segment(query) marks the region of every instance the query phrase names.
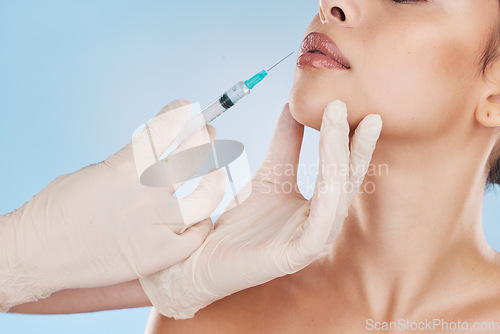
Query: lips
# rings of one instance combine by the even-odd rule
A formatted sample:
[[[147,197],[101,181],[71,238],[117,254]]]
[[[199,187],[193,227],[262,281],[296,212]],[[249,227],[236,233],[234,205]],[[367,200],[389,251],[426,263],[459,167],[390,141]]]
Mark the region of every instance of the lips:
[[[300,67],[310,67],[322,69],[350,69],[350,65],[348,61],[333,41],[329,37],[324,34],[315,32],[306,36],[303,41],[300,48],[300,54],[296,64]]]

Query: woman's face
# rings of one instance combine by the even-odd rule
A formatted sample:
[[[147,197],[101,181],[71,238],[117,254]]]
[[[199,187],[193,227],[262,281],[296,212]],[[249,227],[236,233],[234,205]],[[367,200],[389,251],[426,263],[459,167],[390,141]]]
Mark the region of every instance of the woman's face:
[[[407,139],[433,138],[454,127],[454,123],[471,119],[488,82],[481,74],[482,65],[481,58],[491,37],[497,30],[498,0],[320,0],[319,13],[308,27],[305,36],[315,32],[324,34],[333,41],[349,63],[350,68],[318,68],[298,65],[290,98],[290,107],[293,116],[303,124],[319,130],[324,109],[330,101],[340,99],[347,104],[351,128],[356,125],[368,114],[380,114],[384,123],[383,135]]]

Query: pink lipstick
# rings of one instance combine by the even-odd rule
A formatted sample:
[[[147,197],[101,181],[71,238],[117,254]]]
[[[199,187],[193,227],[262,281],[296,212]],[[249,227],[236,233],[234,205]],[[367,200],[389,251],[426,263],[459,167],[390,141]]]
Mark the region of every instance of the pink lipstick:
[[[351,68],[349,62],[341,52],[335,43],[325,34],[313,32],[305,37],[301,45],[298,59],[296,64],[300,67],[309,67],[321,69],[342,69],[346,70]]]

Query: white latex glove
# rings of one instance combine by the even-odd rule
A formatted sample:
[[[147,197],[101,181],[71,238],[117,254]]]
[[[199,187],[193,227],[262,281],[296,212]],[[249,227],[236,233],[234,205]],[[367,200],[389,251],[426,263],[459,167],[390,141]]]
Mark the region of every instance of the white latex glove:
[[[222,200],[226,187],[224,170],[217,170],[205,175],[196,191],[180,200],[173,196],[174,191],[180,187],[182,183],[161,187],[143,186],[138,177],[147,166],[154,150],[158,157],[167,149],[187,122],[191,106],[188,100],[177,100],[167,106],[124,148],[100,163],[91,165],[71,174],[60,176],[20,208],[0,218],[0,309],[5,312],[13,306],[47,297],[53,292],[69,288],[87,288],[111,285],[139,278],[168,267],[188,257],[200,246],[212,229],[211,214]],[[169,156],[192,147],[208,143],[215,138],[215,129],[207,126],[187,139]]]
[[[380,115],[368,115],[357,128],[349,146],[349,128],[346,105],[337,100],[326,107],[321,130],[319,153],[320,158],[318,176],[313,197],[308,202],[300,193],[297,186],[297,170],[304,127],[295,121],[286,105],[281,116],[265,160],[253,180],[242,191],[252,193],[245,201],[224,212],[215,225],[215,231],[211,233],[200,248],[186,260],[158,273],[139,279],[143,287],[156,309],[165,316],[180,319],[193,317],[198,310],[217,300],[241,290],[267,282],[275,278],[297,272],[325,254],[341,231],[348,210],[357,193],[366,173],[382,127]],[[349,194],[349,183],[354,186]]]

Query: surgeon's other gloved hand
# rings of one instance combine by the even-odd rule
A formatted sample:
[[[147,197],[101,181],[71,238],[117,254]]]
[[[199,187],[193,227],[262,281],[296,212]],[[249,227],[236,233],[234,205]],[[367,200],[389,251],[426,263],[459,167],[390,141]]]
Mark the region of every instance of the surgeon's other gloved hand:
[[[13,306],[47,297],[53,292],[70,288],[86,288],[110,285],[132,280],[151,274],[185,259],[199,247],[213,228],[210,216],[222,200],[226,187],[224,170],[216,170],[204,176],[196,191],[179,200],[172,194],[183,184],[182,179],[157,187],[147,186],[141,183],[139,175],[153,163],[152,156],[160,157],[188,121],[191,106],[188,100],[177,100],[165,107],[140,133],[136,134],[128,145],[101,163],[91,165],[71,174],[60,176],[20,208],[0,218],[0,310],[6,311]],[[209,146],[215,137],[215,130],[209,125],[186,139],[169,157],[192,147]],[[184,173],[192,166],[188,165],[182,168]]]
[[[190,318],[199,310],[217,300],[241,290],[267,282],[278,277],[297,272],[327,253],[334,243],[342,228],[344,220],[365,176],[381,131],[382,123],[379,115],[368,115],[358,126],[349,145],[349,128],[346,105],[337,100],[327,106],[324,114],[320,137],[318,177],[313,197],[308,201],[301,194],[297,186],[297,171],[304,127],[293,119],[287,105],[283,110],[265,160],[254,178],[241,192],[246,193],[237,205],[233,202],[215,224],[215,229],[196,252],[186,260],[158,273],[140,279],[146,293],[160,314],[178,319]]]

